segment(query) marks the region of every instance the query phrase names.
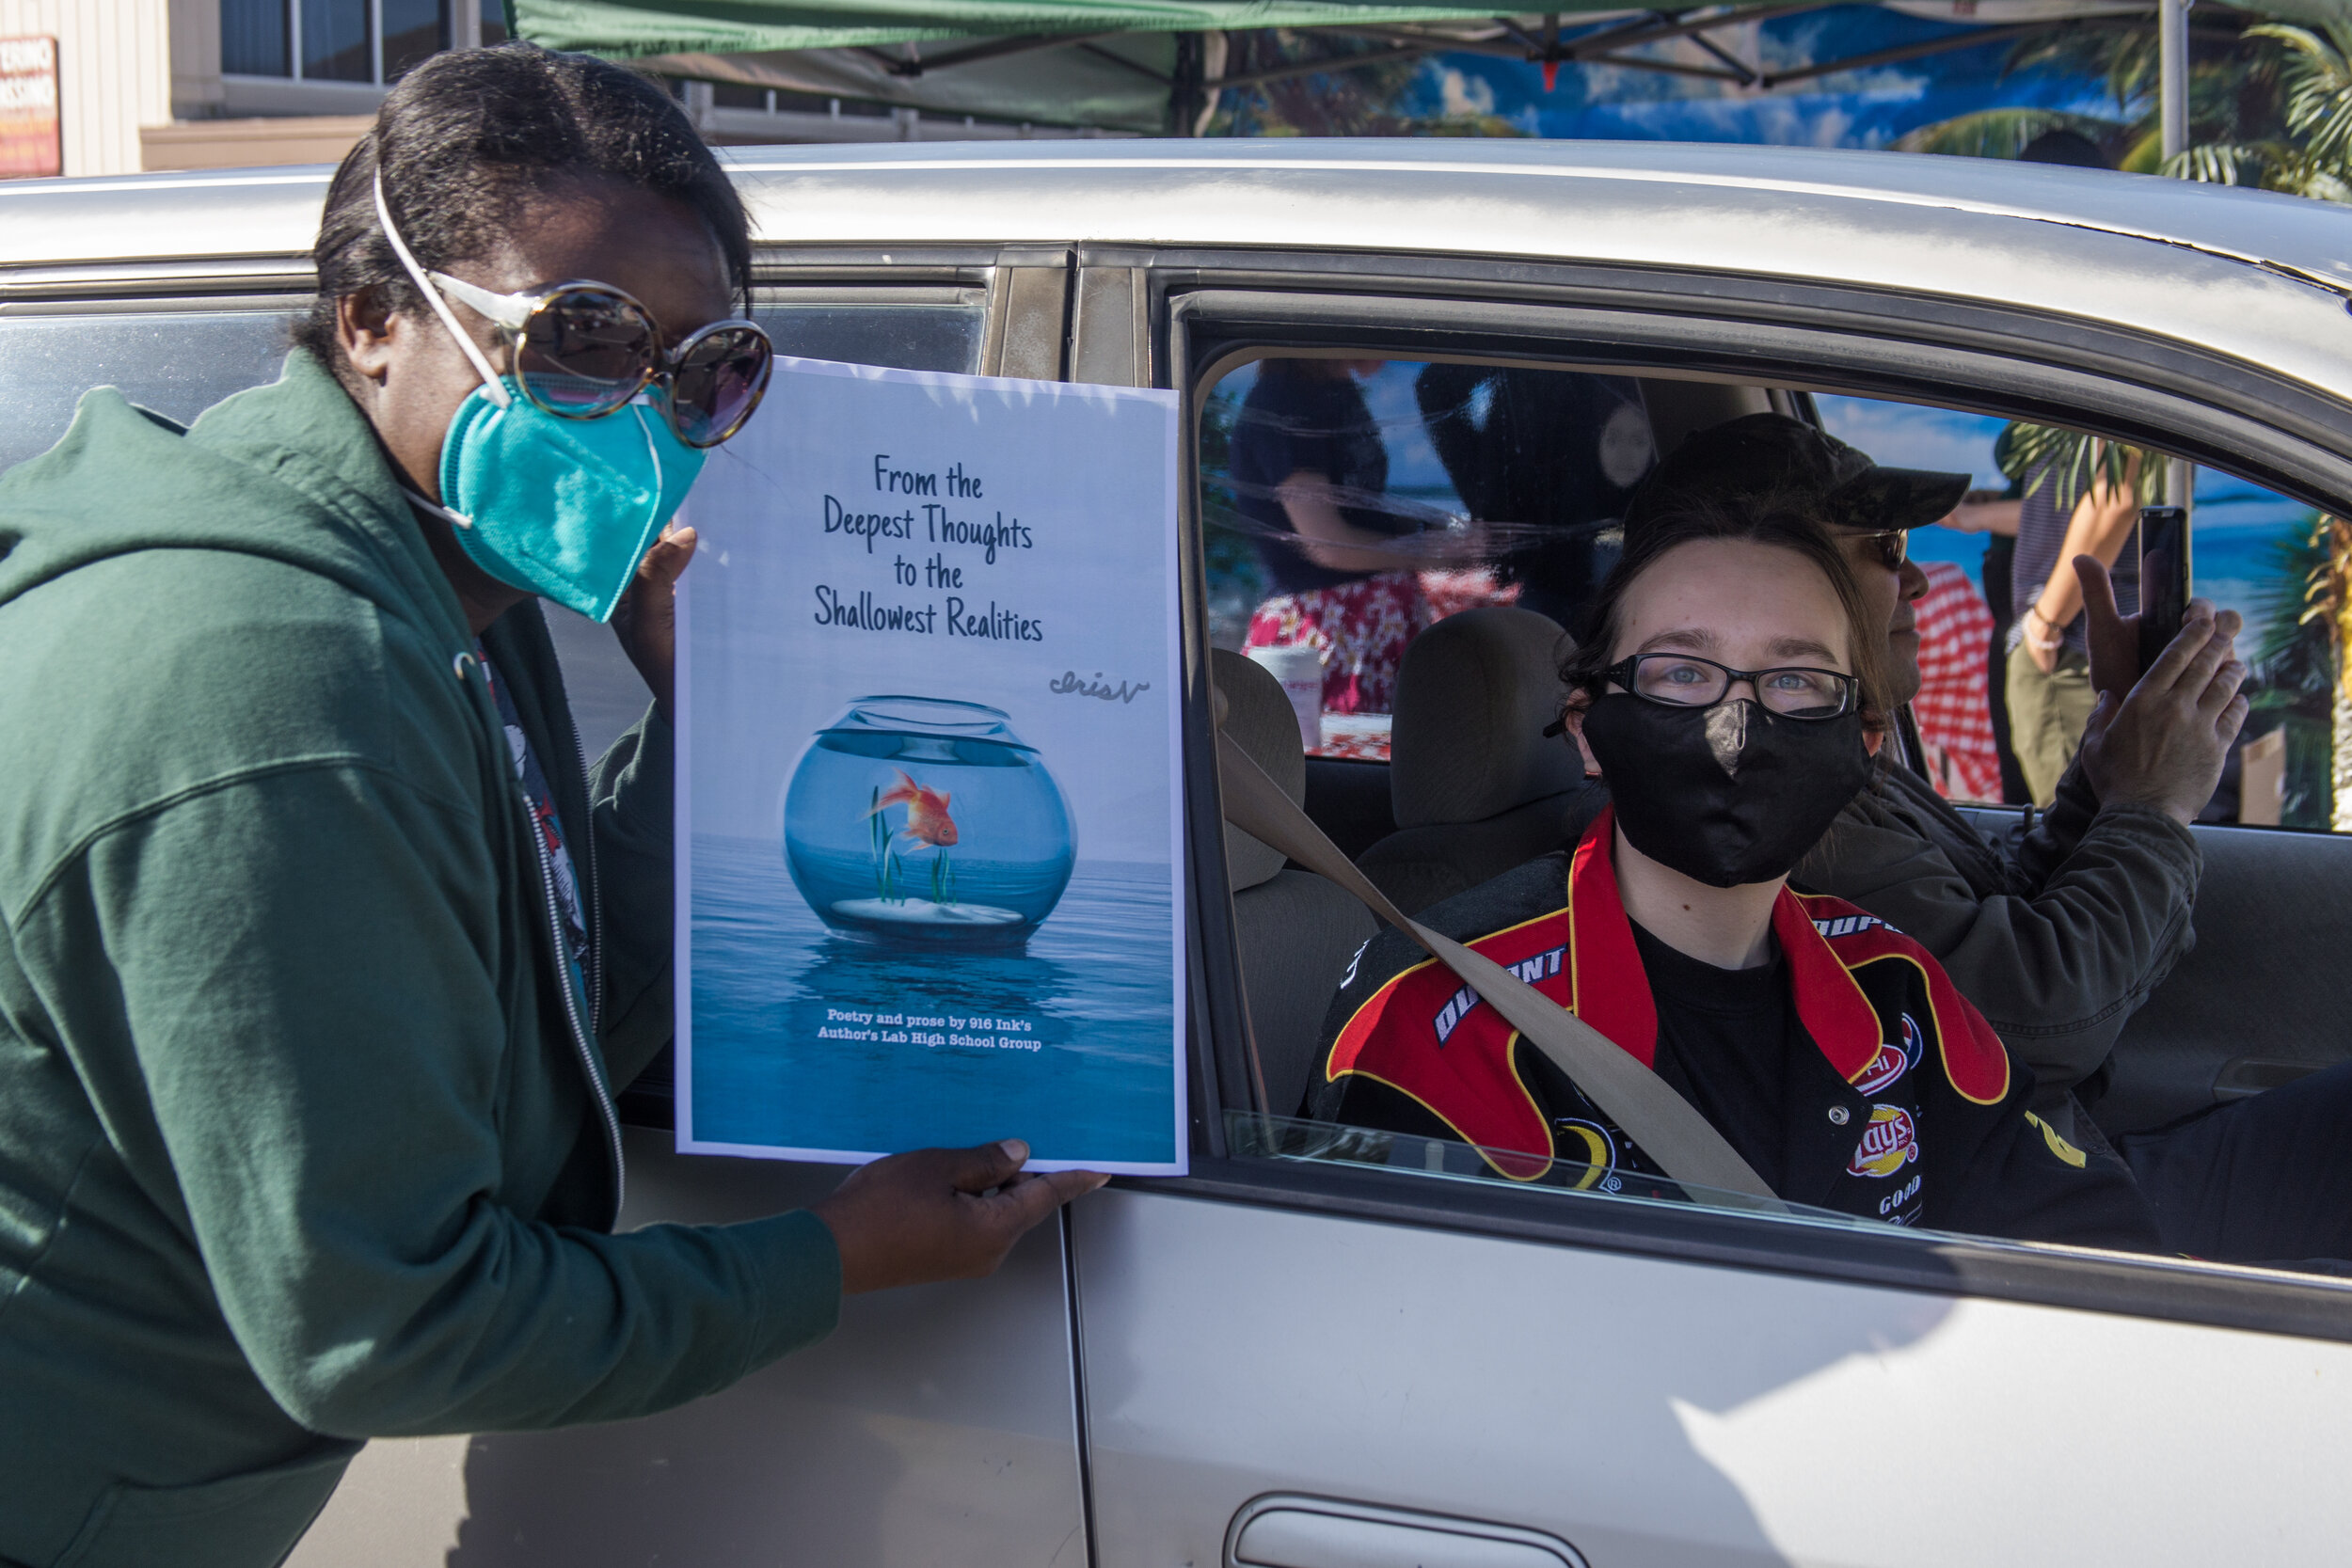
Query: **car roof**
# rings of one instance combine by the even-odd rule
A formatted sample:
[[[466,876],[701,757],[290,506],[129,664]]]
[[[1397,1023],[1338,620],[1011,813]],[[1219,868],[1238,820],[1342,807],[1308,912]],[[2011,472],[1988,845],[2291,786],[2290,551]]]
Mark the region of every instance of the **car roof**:
[[[724,150],[763,241],[869,245],[1048,243],[1494,255],[1832,281],[2018,306],[2181,339],[2269,367],[2340,396],[2352,396],[2352,210],[2319,201],[2164,179],[1997,160],[1742,145],[1440,138],[883,144]],[[301,167],[0,183],[0,279],[131,258],[185,266],[211,258],[299,257],[311,244],[328,169]]]

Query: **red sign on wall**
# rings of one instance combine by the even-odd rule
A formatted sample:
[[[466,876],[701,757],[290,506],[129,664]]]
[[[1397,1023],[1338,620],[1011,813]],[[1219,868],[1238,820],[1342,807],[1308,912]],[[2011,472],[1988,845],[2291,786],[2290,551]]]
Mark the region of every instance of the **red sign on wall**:
[[[0,179],[54,176],[62,172],[56,40],[45,37],[0,38]]]

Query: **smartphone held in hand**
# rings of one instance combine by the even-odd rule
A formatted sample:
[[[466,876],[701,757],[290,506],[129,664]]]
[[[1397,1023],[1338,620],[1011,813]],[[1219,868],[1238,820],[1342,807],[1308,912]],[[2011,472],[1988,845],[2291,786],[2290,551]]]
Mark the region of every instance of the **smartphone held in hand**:
[[[2139,667],[2145,673],[2177,636],[2185,621],[2191,592],[2191,563],[2187,508],[2159,504],[2141,508],[2138,531],[2140,554],[2138,637]]]

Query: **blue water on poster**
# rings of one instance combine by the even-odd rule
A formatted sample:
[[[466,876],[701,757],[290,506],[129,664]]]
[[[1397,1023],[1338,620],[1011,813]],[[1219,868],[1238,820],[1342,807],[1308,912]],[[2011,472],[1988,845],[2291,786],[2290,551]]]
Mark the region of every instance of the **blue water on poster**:
[[[793,886],[776,842],[696,834],[692,861],[692,1130],[696,1142],[882,1152],[1022,1136],[1037,1159],[1149,1163],[1173,1160],[1175,1129],[1169,869],[1166,866],[1080,860],[1064,896],[1022,952],[911,951],[828,932]],[[819,1037],[818,1029],[958,1035],[1008,1042],[984,1048]],[[831,1016],[835,1012],[967,1019],[962,1030],[861,1025]],[[1027,1030],[995,1027],[998,1020],[1027,1022]]]

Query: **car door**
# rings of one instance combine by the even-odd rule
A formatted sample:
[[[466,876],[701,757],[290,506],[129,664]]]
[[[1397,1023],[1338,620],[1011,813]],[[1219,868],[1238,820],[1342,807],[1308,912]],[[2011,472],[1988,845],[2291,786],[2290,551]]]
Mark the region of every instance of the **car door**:
[[[1095,1560],[1121,1563],[1937,1563],[2200,1560],[2331,1557],[2352,1517],[2316,1459],[2352,1440],[2352,1293],[2335,1281],[1828,1221],[1630,1202],[1601,1194],[1466,1180],[1454,1151],[1409,1138],[1340,1139],[1283,1119],[1255,1098],[1263,1058],[1238,997],[1253,954],[1236,942],[1221,856],[1197,859],[1203,1118],[1189,1179],[1118,1184],[1073,1210],[1082,1389]],[[1100,247],[1082,252],[1073,359],[1090,372],[1182,388],[1197,421],[1222,375],[1265,354],[1515,364],[1724,386],[1808,388],[2048,418],[2054,409],[2334,508],[2352,499],[2352,463],[2309,423],[2214,393],[2152,345],[1984,308],[1785,284],[1373,256],[1177,252]],[[2243,993],[2232,978],[2185,965],[2159,999],[2206,1051],[2249,1049]],[[2244,940],[2276,942],[2292,1006],[2322,1006],[2334,983],[2309,979],[2322,943],[2270,920]],[[1321,806],[1376,833],[1370,763],[1325,767]],[[2330,841],[2308,857],[2300,896],[2341,905],[2352,870]],[[1199,744],[1188,775],[1195,845],[1217,843],[1216,786]],[[1192,656],[1203,663],[1215,586],[1196,576]],[[2222,886],[2271,874],[2226,847],[2214,857]],[[2253,895],[2208,900],[2200,927],[2241,920]],[[2341,1059],[2341,1028],[2299,1044]],[[2214,932],[2199,951],[2226,953],[2239,938]]]

